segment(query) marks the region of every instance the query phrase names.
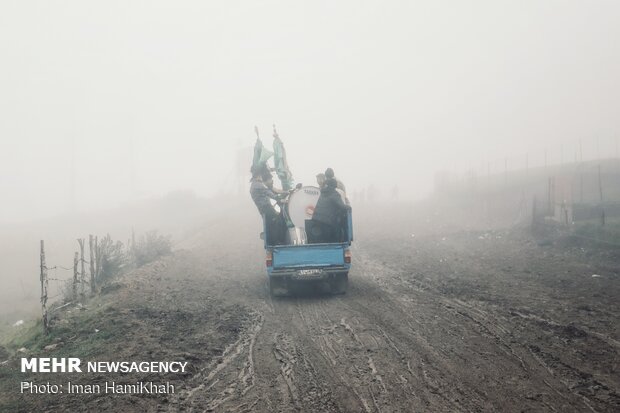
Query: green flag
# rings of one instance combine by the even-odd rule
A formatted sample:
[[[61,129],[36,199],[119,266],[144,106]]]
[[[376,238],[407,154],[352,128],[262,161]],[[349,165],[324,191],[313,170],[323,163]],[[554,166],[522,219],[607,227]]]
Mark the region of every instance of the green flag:
[[[254,146],[254,151],[252,165],[253,168],[257,168],[265,164],[270,157],[273,156],[273,152],[265,148],[259,136],[258,128],[255,125],[255,132],[257,136],[257,139]]]
[[[273,143],[274,155],[274,165],[278,176],[281,182],[283,190],[288,190],[292,189],[294,184],[293,177],[288,165],[286,157],[286,152],[283,143],[279,137],[276,130],[274,124],[274,131],[273,135],[274,139]]]

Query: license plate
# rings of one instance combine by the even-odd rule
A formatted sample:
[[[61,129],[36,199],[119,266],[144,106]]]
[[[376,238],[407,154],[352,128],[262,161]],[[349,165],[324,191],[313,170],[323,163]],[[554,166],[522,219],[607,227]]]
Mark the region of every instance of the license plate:
[[[308,269],[304,270],[298,270],[296,274],[297,278],[310,278],[321,277],[323,273],[323,269]]]

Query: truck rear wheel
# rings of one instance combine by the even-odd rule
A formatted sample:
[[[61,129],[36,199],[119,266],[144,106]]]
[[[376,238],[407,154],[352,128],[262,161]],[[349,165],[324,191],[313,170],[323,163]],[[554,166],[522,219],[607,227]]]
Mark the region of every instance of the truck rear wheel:
[[[332,294],[345,294],[348,288],[348,273],[344,273],[342,274],[337,274],[334,278],[330,280],[330,287]]]

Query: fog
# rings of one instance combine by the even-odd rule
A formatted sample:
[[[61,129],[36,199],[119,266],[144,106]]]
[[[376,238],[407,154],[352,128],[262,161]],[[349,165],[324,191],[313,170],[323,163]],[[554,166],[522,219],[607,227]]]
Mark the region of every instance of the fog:
[[[4,1],[0,6],[0,139],[3,147],[0,153],[0,222],[11,223],[71,212],[102,209],[184,188],[205,197],[236,192],[238,150],[254,144],[253,126],[258,125],[266,145],[271,145],[271,125],[275,122],[287,149],[292,172],[298,182],[312,182],[316,173],[331,165],[350,190],[397,185],[403,198],[418,199],[431,191],[434,172],[447,169],[456,173],[487,164],[518,167],[529,152],[529,164],[541,163],[545,149],[551,163],[574,158],[580,139],[586,156],[613,155],[617,149],[620,78],[619,26],[620,4],[612,1],[444,2],[370,1],[312,2],[204,2],[124,1],[84,2]]]
[[[34,411],[53,407],[91,411],[126,402],[128,410],[167,402],[170,409],[235,410],[290,403],[291,410],[318,411],[401,410],[504,410],[516,402],[525,410],[565,409],[603,411],[617,406],[620,383],[610,371],[617,370],[620,220],[620,0],[579,0],[330,0],[181,0],[1,0],[0,5],[0,366],[0,411],[13,396],[1,390],[17,378],[18,357],[59,354],[108,360],[131,360],[141,354],[165,360],[188,360],[193,375],[178,375],[180,394],[169,398],[69,398],[17,397]],[[354,241],[298,254],[303,265],[275,269],[276,278],[267,277],[265,263],[278,263],[278,252],[262,249],[285,220],[262,221],[248,191],[256,126],[266,147],[272,150],[274,124],[283,142],[295,184],[316,185],[316,175],[330,166],[346,187],[352,213]],[[287,276],[303,278],[300,297],[320,284],[346,286],[349,268],[351,262],[350,292],[332,299],[270,299],[273,285],[288,286]],[[52,336],[18,341],[12,338],[31,333],[42,324],[42,308],[52,321]],[[73,278],[79,239],[86,239],[84,273]],[[141,241],[152,230],[165,237],[163,253]],[[341,228],[314,221],[322,237],[340,236]],[[93,270],[94,255],[100,261],[113,256],[111,271]],[[339,260],[339,266],[311,260],[318,250]],[[99,253],[88,252],[89,235],[98,236]],[[40,260],[40,240],[45,241],[46,271]],[[315,206],[306,204],[297,211],[311,214]],[[110,234],[117,249],[102,240]]]
[[[373,186],[386,196],[398,188],[399,200],[422,200],[433,191],[435,174],[441,171],[458,176],[471,172],[490,174],[510,169],[618,156],[618,115],[620,107],[619,3],[610,1],[478,2],[342,1],[338,2],[68,1],[5,1],[0,4],[0,241],[0,276],[5,280],[0,311],[15,310],[14,300],[33,310],[37,305],[38,239],[47,239],[51,264],[65,265],[71,259],[76,237],[109,233],[124,242],[134,229],[140,233],[155,227],[179,240],[214,219],[213,212],[244,198],[244,214],[256,213],[246,191],[255,124],[268,148],[274,122],[287,149],[288,161],[296,182],[313,184],[316,174],[331,166],[352,194]]]

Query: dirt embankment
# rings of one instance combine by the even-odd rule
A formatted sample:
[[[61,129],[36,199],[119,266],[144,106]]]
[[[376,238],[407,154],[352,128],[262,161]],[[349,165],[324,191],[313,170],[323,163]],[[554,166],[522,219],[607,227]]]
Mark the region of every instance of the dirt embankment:
[[[77,410],[262,412],[267,411],[393,412],[412,411],[618,411],[620,404],[619,352],[620,348],[620,269],[615,252],[568,247],[550,242],[541,243],[523,229],[484,231],[448,229],[419,217],[416,221],[378,221],[358,213],[350,289],[346,296],[317,296],[271,299],[266,288],[262,246],[251,224],[229,221],[214,223],[184,244],[174,256],[119,280],[117,289],[101,296],[84,311],[73,310],[60,325],[79,318],[84,332],[72,338],[69,332],[57,335],[62,344],[45,354],[68,354],[83,350],[88,358],[107,360],[187,360],[192,369],[187,375],[169,377],[176,387],[175,395],[108,395],[45,397],[15,396],[16,390],[2,392],[4,405],[27,411],[46,407],[52,411]],[[25,377],[3,369],[3,389],[13,386]],[[110,335],[88,347],[86,337],[95,337],[111,328]],[[158,380],[162,377],[124,376],[118,380]],[[94,379],[115,380],[110,376]]]

